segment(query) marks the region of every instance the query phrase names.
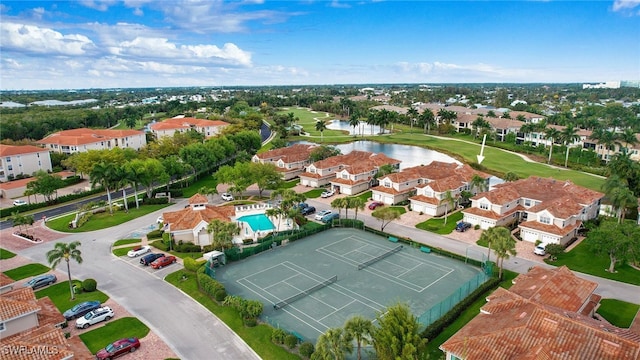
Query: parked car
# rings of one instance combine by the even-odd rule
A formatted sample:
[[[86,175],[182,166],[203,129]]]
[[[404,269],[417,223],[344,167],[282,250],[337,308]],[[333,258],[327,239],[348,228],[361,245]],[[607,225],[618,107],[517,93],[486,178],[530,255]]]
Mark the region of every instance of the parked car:
[[[327,223],[339,218],[339,213],[331,213],[322,217],[321,221],[324,223]]]
[[[163,224],[164,222],[163,216],[159,216],[157,219],[157,223],[159,224]]]
[[[541,245],[536,245],[534,249],[534,254],[542,256],[544,256],[546,255],[546,251],[545,247]]]
[[[328,191],[324,191],[321,195],[322,198],[327,198],[332,196],[336,193],[335,192],[334,190],[326,190]]]
[[[332,210],[325,210],[321,211],[315,215],[315,220],[320,220],[325,216],[332,213]]]
[[[165,256],[165,254],[159,253],[150,253],[146,255],[145,255],[140,259],[140,263],[143,265],[147,266],[157,259]]]
[[[45,274],[34,277],[30,280],[26,283],[25,282],[24,287],[30,287],[35,290],[41,287],[55,283],[57,281],[57,277],[53,274]]]
[[[81,328],[85,329],[92,325],[103,321],[107,321],[114,317],[114,311],[110,307],[106,306],[104,307],[98,308],[85,314],[84,316],[76,320],[76,328]]]
[[[25,200],[17,199],[13,201],[13,206],[20,206],[25,205],[28,203]]]
[[[151,267],[155,269],[160,269],[171,264],[175,263],[177,260],[175,256],[165,256],[157,259],[151,263]]]
[[[126,338],[118,340],[108,345],[103,349],[98,351],[96,354],[96,359],[103,360],[111,359],[125,354],[127,353],[136,351],[140,347],[140,343],[138,338],[133,337],[131,338]]]
[[[472,224],[467,222],[460,222],[456,224],[455,230],[459,232],[464,232],[469,229],[471,228]]]
[[[368,205],[368,207],[370,210],[374,210],[378,207],[384,206],[384,203],[379,201],[374,201]]]
[[[146,246],[142,246],[136,247],[130,250],[127,254],[128,257],[136,257],[144,254],[149,252],[151,250],[150,247],[145,245]]]
[[[316,208],[312,206],[307,206],[301,210],[301,214],[305,216],[308,215],[312,214],[316,212]]]
[[[233,195],[229,193],[222,193],[221,196],[222,199],[226,201],[233,201],[234,199]]]
[[[86,301],[81,303],[77,304],[70,309],[66,310],[63,314],[66,320],[70,320],[78,318],[83,316],[89,312],[101,307],[101,301]]]
[[[306,203],[302,202],[302,203],[297,204],[292,207],[297,208],[301,210],[302,211],[304,209],[309,207],[310,206]]]

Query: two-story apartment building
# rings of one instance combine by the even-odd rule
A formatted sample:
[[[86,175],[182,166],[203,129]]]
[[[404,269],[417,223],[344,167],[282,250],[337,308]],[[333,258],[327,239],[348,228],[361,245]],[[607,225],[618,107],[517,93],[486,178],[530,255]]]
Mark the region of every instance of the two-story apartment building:
[[[583,221],[595,218],[599,212],[600,202],[604,194],[578,186],[568,181],[562,181],[549,178],[530,177],[513,182],[509,182],[497,185],[490,191],[481,193],[471,198],[472,204],[470,208],[463,210],[464,217],[463,221],[480,226],[483,230],[495,226],[503,226],[518,222],[522,240],[533,242],[540,240],[544,245],[551,243],[564,244],[575,236]]]
[[[52,171],[52,165],[49,150],[34,146],[27,145],[25,146],[16,146],[0,144],[0,182],[5,182],[11,180],[17,176],[22,174],[27,175],[32,175],[41,170],[47,172]]]
[[[605,321],[594,319],[593,315],[599,304],[600,296],[592,292],[598,287],[596,283],[578,278],[565,267],[553,269],[543,269],[535,266],[526,274],[519,275],[510,289],[499,288],[486,298],[487,302],[481,309],[480,313],[440,346],[447,360],[504,359],[574,359],[589,360],[612,359],[640,359],[640,335],[629,329],[618,328]]]
[[[192,129],[203,134],[207,138],[215,136],[221,133],[224,128],[230,124],[224,121],[216,120],[199,119],[190,117],[173,117],[175,118],[166,119],[152,124],[148,127],[157,139],[164,137],[172,137],[176,132],[183,133]]]
[[[146,137],[144,132],[135,130],[111,130],[80,128],[75,129],[60,131],[47,136],[41,140],[37,141],[37,143],[54,152],[66,154],[71,154],[93,150],[107,150],[115,148],[129,148],[138,150],[146,145]]]
[[[311,151],[317,146],[313,145],[299,144],[294,144],[294,145],[282,148],[274,149],[261,153],[257,154],[252,157],[252,162],[266,163],[270,163],[274,164],[279,172],[281,172],[283,180],[289,180],[299,176],[303,172],[305,167],[311,163],[310,157]]]
[[[301,185],[313,187],[321,187],[331,183],[333,189],[346,194],[355,194],[369,188],[380,167],[386,165],[390,165],[395,169],[399,168],[400,160],[392,159],[381,153],[374,153],[363,151],[353,151],[348,154],[335,156],[313,163],[307,167],[305,171],[300,175]]]

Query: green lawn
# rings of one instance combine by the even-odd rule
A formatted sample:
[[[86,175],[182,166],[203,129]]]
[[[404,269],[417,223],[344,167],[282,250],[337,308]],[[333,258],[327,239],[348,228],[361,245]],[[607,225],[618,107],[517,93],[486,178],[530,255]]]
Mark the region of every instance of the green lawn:
[[[17,255],[5,249],[0,248],[0,260],[3,260],[12,258],[16,256]]]
[[[4,274],[16,281],[42,274],[48,272],[50,268],[38,263],[34,263],[32,264],[28,264],[20,267],[5,271]]]
[[[141,239],[121,239],[114,242],[113,246],[118,246],[130,244],[139,243],[141,242]]]
[[[306,192],[303,194],[308,198],[317,198],[321,196],[321,194],[326,190],[322,188],[318,188],[320,189],[313,189]]]
[[[445,225],[445,218],[433,218],[428,220],[421,223],[416,224],[416,228],[432,232],[443,235],[451,233],[455,228],[457,222],[463,219],[463,213],[459,211],[448,215]]]
[[[306,132],[310,135],[302,137],[307,140],[321,143],[324,142],[333,142],[339,139],[347,139],[347,141],[352,141],[354,137],[347,134],[349,133],[338,130],[330,130],[328,129],[324,130],[322,134],[315,128],[317,120],[332,120],[338,118],[334,115],[321,112],[313,113],[306,109],[300,109],[291,107],[290,109],[281,111],[280,113],[287,114],[291,112],[300,119],[296,124],[303,127],[305,132]]]
[[[93,355],[111,343],[122,338],[136,337],[140,339],[145,337],[149,333],[149,329],[146,325],[136,318],[132,317],[126,317],[122,318],[119,318],[106,322],[104,326],[84,333],[79,336]]]
[[[640,309],[640,305],[626,302],[614,299],[602,299],[601,304],[597,312],[599,314],[604,317],[607,321],[616,326],[622,328],[628,328],[631,324],[636,315]]]
[[[297,178],[284,182],[283,186],[280,188],[286,189],[290,189],[294,187],[299,184],[300,180],[299,178]]]
[[[390,208],[401,214],[405,214],[407,211],[405,207],[403,206],[391,206]]]
[[[636,285],[640,285],[640,271],[635,269],[627,264],[616,264],[616,273],[609,273],[607,270],[610,263],[608,256],[604,255],[596,256],[589,250],[587,243],[588,239],[585,239],[572,250],[558,255],[558,259],[554,261],[545,260],[546,263],[556,266],[565,265],[572,270],[600,277],[619,281]]]
[[[110,298],[108,296],[98,290],[91,292],[83,292],[75,296],[75,300],[71,301],[70,298],[70,293],[69,284],[67,279],[59,279],[58,283],[36,292],[36,297],[41,298],[47,296],[51,299],[58,309],[63,312],[77,304],[86,301],[98,300],[103,303]],[[81,287],[81,282],[76,280],[73,283]],[[73,264],[71,268],[73,273]],[[98,288],[101,286],[98,282]]]
[[[179,252],[172,250],[170,251],[167,246],[164,240],[160,239],[152,242],[150,245],[162,251],[169,252],[170,254],[182,259],[189,257],[194,259],[198,259],[202,257],[203,253],[204,252],[189,252],[187,253]]]
[[[186,293],[192,298],[204,306],[219,318],[237,334],[264,360],[288,360],[301,359],[296,355],[292,354],[271,342],[271,335],[272,329],[269,325],[261,324],[255,327],[245,327],[239,314],[237,311],[229,307],[220,306],[203,293],[199,291],[195,274],[185,270],[181,270],[168,275],[165,280]],[[182,280],[183,275],[187,275],[187,280]]]
[[[119,257],[127,255],[128,251],[137,247],[139,246],[133,246],[129,247],[126,247],[113,249],[112,252],[114,255]]]
[[[213,176],[209,175],[205,175],[194,183],[183,189],[183,198],[189,198],[194,195],[198,193],[200,189],[204,187],[211,188],[215,188],[217,184]]]
[[[142,206],[138,209],[134,208],[130,209],[128,213],[124,211],[116,211],[112,215],[108,212],[93,215],[90,220],[80,227],[75,229],[71,229],[67,226],[75,217],[75,213],[52,219],[47,221],[47,226],[56,231],[72,233],[79,233],[99,230],[122,224],[126,222],[148,214],[169,206],[171,204],[161,204],[159,205],[146,205]]]
[[[372,191],[367,191],[358,195],[355,196],[362,199],[366,202],[369,201],[369,200],[372,196]]]

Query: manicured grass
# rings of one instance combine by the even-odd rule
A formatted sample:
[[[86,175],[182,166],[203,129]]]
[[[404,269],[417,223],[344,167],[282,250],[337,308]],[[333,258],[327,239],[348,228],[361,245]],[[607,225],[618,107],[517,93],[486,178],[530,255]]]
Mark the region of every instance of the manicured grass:
[[[141,239],[121,239],[114,242],[113,246],[117,246],[130,244],[139,243],[141,242]]]
[[[5,271],[4,274],[16,281],[48,272],[50,268],[38,263],[34,263],[32,264],[28,264],[20,267]]]
[[[215,188],[217,184],[213,176],[209,175],[204,175],[204,176],[192,184],[187,187],[183,189],[183,198],[189,198],[194,195],[198,193],[200,189],[204,187],[211,188]]]
[[[134,208],[130,209],[128,213],[124,211],[115,211],[112,216],[109,212],[100,213],[93,215],[90,220],[80,227],[75,229],[69,229],[68,224],[75,218],[75,214],[72,214],[53,219],[47,221],[47,226],[56,231],[72,233],[79,233],[99,230],[122,224],[126,222],[148,214],[169,206],[171,204],[162,204],[160,205],[146,205],[142,206],[138,209]]]
[[[104,326],[84,333],[79,336],[93,355],[104,348],[109,344],[117,340],[124,338],[136,337],[140,339],[145,337],[149,333],[149,329],[146,325],[136,318],[132,317],[125,317],[106,322]]]
[[[189,257],[194,259],[198,259],[203,256],[203,252],[193,252],[185,253],[179,252],[172,250],[170,251],[167,246],[164,240],[156,240],[149,244],[150,245],[162,251],[164,251],[170,253],[170,254],[182,259]]]
[[[0,260],[3,260],[12,258],[16,256],[17,255],[5,249],[0,248]]]
[[[307,109],[300,109],[292,107],[279,113],[287,114],[293,112],[295,116],[301,118],[296,124],[303,127],[305,132],[309,134],[309,136],[303,136],[308,141],[312,141],[321,143],[324,142],[332,142],[340,138],[345,138],[349,141],[353,140],[353,137],[346,132],[339,130],[332,130],[328,129],[324,130],[322,134],[315,128],[317,120],[326,120],[326,122],[337,118],[336,116],[322,112],[313,113]]]
[[[317,198],[321,196],[321,194],[326,190],[322,188],[318,188],[320,189],[313,189],[306,192],[303,194],[308,198]]]
[[[372,196],[372,191],[367,191],[361,194],[357,195],[357,197],[363,199],[366,203]]]
[[[626,302],[615,299],[602,299],[601,304],[597,312],[599,314],[604,317],[607,321],[616,326],[622,328],[628,328],[631,324],[640,309],[640,305]]]
[[[271,340],[272,327],[264,324],[260,324],[255,327],[245,327],[239,314],[237,311],[229,307],[220,306],[207,296],[199,291],[195,274],[185,270],[181,270],[168,275],[165,280],[186,293],[192,298],[204,306],[219,318],[237,334],[264,360],[288,360],[301,359],[297,355],[289,353],[284,349],[272,343]],[[187,276],[187,280],[182,280],[183,275]]]
[[[119,248],[113,249],[112,253],[116,256],[120,257],[122,256],[126,256],[129,250],[131,250],[137,247],[138,246],[133,246],[129,247]]]
[[[281,188],[286,189],[290,189],[294,187],[299,184],[300,180],[299,178],[296,178],[285,182],[284,183],[281,187]]]
[[[636,285],[640,285],[640,271],[635,269],[627,264],[616,264],[616,273],[609,273],[607,270],[610,263],[608,255],[595,256],[589,249],[587,243],[588,239],[585,239],[573,249],[571,251],[559,254],[556,261],[551,261],[545,259],[546,263],[556,266],[565,265],[572,270],[600,277],[619,281]]]
[[[405,214],[407,211],[405,207],[403,206],[391,206],[390,208],[401,214]]]
[[[68,280],[59,278],[58,283],[50,286],[35,293],[37,298],[41,298],[47,296],[51,299],[58,309],[63,312],[77,304],[86,301],[98,300],[103,303],[110,298],[107,295],[97,290],[93,292],[84,292],[75,295],[75,300],[71,301],[70,298],[70,292]],[[74,284],[81,287],[81,282],[76,280],[75,279]],[[73,273],[73,265],[72,267],[72,275]],[[98,282],[98,288],[100,285]]]
[[[455,228],[457,222],[462,220],[463,216],[462,212],[458,211],[447,216],[446,225],[444,218],[433,218],[423,222],[416,225],[416,228],[432,232],[443,235],[451,233]]]
[[[486,292],[475,301],[449,326],[442,331],[438,336],[433,339],[429,339],[427,346],[427,352],[429,356],[429,359],[439,359],[444,357],[444,353],[438,348],[443,343],[452,336],[472,319],[480,313],[480,308],[486,304],[486,297],[496,289],[493,289]],[[512,280],[519,274],[505,270],[503,273],[503,279],[499,286],[508,289],[512,284]]]

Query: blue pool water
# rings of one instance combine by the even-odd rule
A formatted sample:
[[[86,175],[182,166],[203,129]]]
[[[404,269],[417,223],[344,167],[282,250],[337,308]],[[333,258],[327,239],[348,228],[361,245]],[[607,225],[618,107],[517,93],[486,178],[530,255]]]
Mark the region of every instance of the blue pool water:
[[[262,214],[257,214],[253,215],[248,215],[237,218],[238,221],[242,221],[248,223],[251,228],[254,232],[260,231],[271,230],[275,229],[275,227],[271,221],[270,221],[266,215]]]

